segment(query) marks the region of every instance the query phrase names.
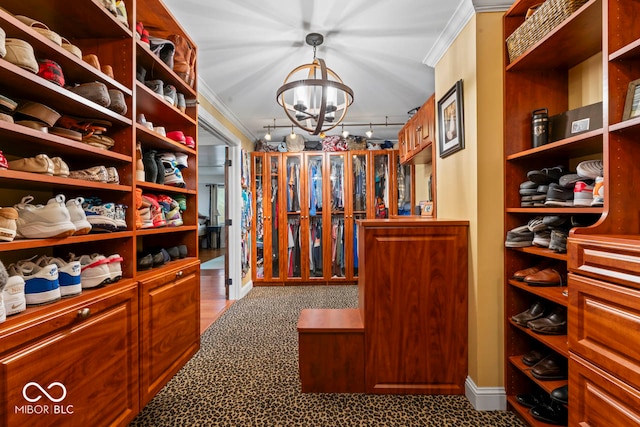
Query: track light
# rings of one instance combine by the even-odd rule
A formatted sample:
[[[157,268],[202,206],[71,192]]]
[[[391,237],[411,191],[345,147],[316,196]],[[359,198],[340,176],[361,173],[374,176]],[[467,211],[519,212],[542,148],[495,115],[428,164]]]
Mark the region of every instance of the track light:
[[[349,131],[344,129],[344,123],[342,123],[342,136],[343,138],[347,138],[349,135]]]
[[[264,138],[266,139],[264,140],[270,141],[271,139],[270,128],[271,128],[269,124],[267,127],[267,133],[266,133]]]
[[[291,128],[291,132],[290,136],[293,140],[296,136],[296,135],[294,131],[294,127],[292,124]]]
[[[370,122],[370,129],[367,131],[365,133],[367,137],[368,138],[370,139],[373,135],[372,125]]]

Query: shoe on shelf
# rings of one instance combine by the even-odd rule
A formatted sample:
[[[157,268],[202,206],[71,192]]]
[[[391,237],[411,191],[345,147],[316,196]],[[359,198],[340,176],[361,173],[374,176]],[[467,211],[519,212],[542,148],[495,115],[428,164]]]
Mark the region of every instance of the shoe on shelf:
[[[110,283],[111,275],[108,265],[109,262],[105,256],[99,254],[83,255],[77,258],[73,253],[69,253],[69,261],[79,261],[81,266],[81,282],[83,290],[98,287]]]
[[[515,228],[507,232],[505,247],[525,247],[533,245],[533,232],[529,231],[528,225],[524,225]]]
[[[0,169],[5,170],[9,168],[8,162],[1,150],[0,152]],[[2,95],[0,95],[0,101],[1,103],[1,99]]]
[[[188,154],[184,153],[175,153],[175,157],[176,163],[178,168],[182,171],[182,169],[188,168]]]
[[[194,148],[196,146],[194,138],[191,136],[185,136],[185,140],[184,142],[187,147]]]
[[[177,94],[175,86],[171,85],[172,84],[167,84],[166,86],[165,84],[163,91],[164,99],[168,102],[173,106],[177,106]]]
[[[176,260],[180,258],[180,252],[177,246],[174,246],[167,249],[168,254],[169,253],[171,260]]]
[[[589,185],[583,181],[577,181],[574,186],[574,206],[591,206],[593,199],[593,193],[594,187],[593,185]]]
[[[577,173],[580,177],[585,178],[593,179],[594,180],[603,175],[603,160],[588,160],[580,163],[576,166]]]
[[[523,281],[526,276],[536,273],[548,267],[550,262],[548,259],[544,259],[536,265],[531,267],[516,271],[513,275],[512,278],[519,281]]]
[[[123,204],[115,204],[114,219],[116,225],[117,231],[126,231],[127,229],[126,216],[126,212],[127,206]]]
[[[527,366],[533,366],[546,357],[546,354],[543,353],[538,350],[534,349],[524,354],[521,358],[522,362]]]
[[[56,265],[58,269],[58,278],[61,297],[66,297],[78,295],[82,292],[81,279],[81,267],[79,261],[73,261],[67,262],[60,258],[42,255],[34,262],[42,268],[52,264]]]
[[[71,236],[75,233],[76,229],[75,225],[71,221],[70,214],[65,204],[65,196],[60,194],[55,197],[50,199],[46,205],[33,205],[29,203],[34,200],[33,196],[25,196],[19,204],[13,206],[18,211],[17,227],[17,235],[24,238],[59,238]]]
[[[531,374],[536,378],[542,380],[563,380],[567,378],[567,370],[566,361],[554,354],[550,354],[532,367]]]
[[[528,229],[532,232],[538,232],[546,230],[548,227],[543,222],[543,217],[541,216],[537,216],[529,221],[527,225]]]
[[[600,177],[596,177],[593,192],[593,198],[591,206],[604,206],[604,177],[598,176]]]
[[[565,215],[548,215],[543,217],[543,222],[546,226],[550,228],[554,228],[559,227],[566,224],[569,220],[569,217]]]
[[[524,393],[516,395],[516,401],[521,405],[530,408],[545,404],[549,400],[548,395],[542,394],[544,393]]]
[[[76,229],[73,235],[84,235],[89,233],[92,228],[91,224],[87,220],[85,212],[82,206],[84,202],[84,198],[80,197],[76,197],[78,198],[71,199],[66,202],[66,206],[70,214],[70,218]]]
[[[185,113],[186,109],[186,104],[185,97],[183,93],[178,92],[177,95],[177,106],[179,110],[183,113]]]
[[[6,207],[4,208],[0,208],[0,241],[5,241],[9,242],[13,241],[16,235],[17,225],[18,213],[16,209],[11,207]]]
[[[166,222],[169,227],[175,227],[182,226],[184,222],[179,208],[179,205],[177,205],[174,207],[169,211],[165,213]]]
[[[527,173],[527,179],[534,182],[538,184],[545,184],[558,183],[561,176],[565,174],[565,170],[563,166],[557,166],[549,168],[544,168],[540,170],[532,170]]]
[[[95,166],[90,168],[74,171],[70,171],[69,178],[78,179],[93,182],[98,182],[107,183],[109,178],[107,168],[104,166]]]
[[[518,314],[511,317],[511,320],[515,323],[521,326],[526,327],[528,322],[532,320],[538,319],[544,316],[546,310],[544,306],[540,301],[536,301],[526,310]]]
[[[156,79],[155,80],[151,80],[147,81],[144,82],[146,86],[150,89],[158,96],[163,99],[164,99],[164,83],[162,80]]]
[[[568,231],[561,229],[553,229],[551,233],[549,248],[555,252],[560,253],[567,253],[567,246],[566,248],[567,243]]]
[[[188,255],[188,250],[187,246],[183,244],[184,245],[178,245],[179,255],[180,258],[186,258]]]
[[[53,161],[45,154],[39,154],[34,157],[19,159],[7,162],[10,170],[44,174],[47,175],[54,175],[55,167]]]
[[[179,131],[173,131],[167,132],[166,137],[174,141],[179,142],[184,144],[186,142],[186,138],[184,134],[184,132],[177,130]]]
[[[26,302],[24,290],[25,288],[25,283],[23,277],[19,275],[11,275],[8,271],[9,276],[6,284],[2,292],[5,311],[7,316],[13,315],[21,312],[26,309]]]
[[[528,275],[522,280],[530,286],[544,287],[547,286],[560,286],[564,283],[562,275],[554,268],[549,267],[534,273]]]
[[[550,402],[550,403],[539,405],[531,408],[529,412],[532,417],[540,421],[550,424],[565,426],[568,424],[568,411],[566,407],[555,402]]]
[[[146,202],[149,203],[149,216],[154,228],[162,227],[166,226],[166,221],[163,214],[162,209],[159,203],[157,196],[150,194],[143,194],[143,199],[146,199]],[[145,221],[143,216],[143,218],[143,224]]]
[[[22,260],[9,266],[9,274],[12,276],[21,276],[25,284],[24,295],[25,293],[25,300],[27,305],[38,305],[45,304],[59,300],[61,296],[58,277],[58,269],[55,264],[51,264],[41,267],[29,260]]]
[[[550,398],[554,400],[559,403],[567,405],[568,403],[568,385],[564,385],[564,386],[559,387],[551,391],[550,396]]]
[[[129,28],[128,17],[127,13],[126,6],[123,0],[118,0],[115,2],[116,8],[116,18],[124,25],[128,28]]]
[[[566,308],[562,307],[557,307],[547,315],[527,322],[527,328],[528,328],[537,333],[551,335],[565,335],[567,331]],[[535,377],[537,375],[533,372],[532,373]],[[552,378],[555,379],[564,379],[562,378]],[[542,379],[541,376],[536,378]],[[551,377],[546,379],[552,379]]]
[[[143,162],[145,176],[144,181],[152,183],[156,182],[158,174],[158,167],[155,159],[156,155],[156,150],[149,150],[144,153],[142,158]]]
[[[164,175],[164,184],[182,188],[186,188],[186,183],[185,183],[179,168],[178,169],[175,153],[169,153],[165,152],[157,155],[157,159],[158,157],[162,163],[165,172]]]
[[[160,155],[156,154],[155,157],[156,166],[158,171],[155,182],[158,184],[164,185],[165,184],[164,180],[166,171],[163,163],[160,157]]]
[[[534,246],[546,248],[548,248],[550,244],[551,232],[551,230],[542,230],[534,233],[534,237],[532,242]]]
[[[138,181],[145,181],[145,170],[143,160],[143,156],[140,142],[139,141],[136,145],[136,165],[135,163],[136,170],[135,174],[137,182]]]
[[[559,185],[566,188],[574,188],[576,182],[583,180],[585,179],[581,177],[577,174],[575,173],[567,173],[569,174],[562,175],[559,179]]]
[[[120,183],[119,176],[117,169],[114,167],[108,167],[106,168],[107,174],[107,183],[118,184]]]
[[[83,204],[83,207],[87,221],[91,224],[93,232],[113,232],[118,231],[117,225],[115,219],[115,206],[112,202],[104,203],[98,198],[87,198]]]
[[[546,197],[545,206],[569,207],[573,206],[574,190],[570,188],[566,188],[559,185],[555,183],[550,183],[548,191]]]
[[[187,204],[186,195],[180,194],[173,196],[173,199],[177,202],[178,202],[180,209],[183,212],[187,210]]]
[[[54,157],[50,159],[52,161],[54,166],[54,170],[53,175],[55,176],[68,177],[70,172],[69,169],[68,165],[59,157]]]
[[[114,283],[118,281],[122,278],[122,268],[121,263],[125,260],[118,254],[113,254],[107,257],[108,263],[107,265],[110,273],[110,283]]]
[[[150,254],[138,254],[138,256],[137,269],[141,271],[144,270],[148,270],[152,268],[153,266],[153,256]]]

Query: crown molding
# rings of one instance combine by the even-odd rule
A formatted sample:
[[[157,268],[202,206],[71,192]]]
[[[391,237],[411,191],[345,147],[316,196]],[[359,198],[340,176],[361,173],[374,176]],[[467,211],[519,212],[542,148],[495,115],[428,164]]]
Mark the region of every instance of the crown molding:
[[[462,0],[451,18],[447,23],[434,44],[425,57],[422,62],[427,66],[434,67],[446,52],[462,30],[476,13],[487,12],[502,12],[507,10],[514,2],[486,0]]]
[[[229,108],[202,79],[198,76],[198,93],[202,96],[222,115],[239,131],[250,141],[253,141],[257,139],[255,135],[247,128]]]

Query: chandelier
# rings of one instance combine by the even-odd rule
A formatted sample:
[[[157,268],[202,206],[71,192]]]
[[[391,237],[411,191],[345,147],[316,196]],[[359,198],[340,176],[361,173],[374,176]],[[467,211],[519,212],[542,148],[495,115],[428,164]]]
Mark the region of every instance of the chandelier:
[[[336,127],[344,120],[348,107],[353,103],[353,91],[343,83],[336,73],[327,67],[323,59],[316,57],[316,48],[323,43],[323,35],[316,33],[311,33],[306,36],[306,43],[313,47],[313,62],[299,66],[289,73],[285,79],[284,83],[277,91],[277,100],[292,123],[314,135],[320,134]]]

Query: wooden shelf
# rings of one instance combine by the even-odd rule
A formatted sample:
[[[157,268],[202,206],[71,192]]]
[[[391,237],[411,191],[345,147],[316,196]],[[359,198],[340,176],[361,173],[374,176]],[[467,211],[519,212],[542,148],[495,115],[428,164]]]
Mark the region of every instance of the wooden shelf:
[[[537,296],[566,307],[568,303],[568,297],[562,294],[568,289],[566,285],[564,286],[543,287],[537,286],[531,286],[526,283],[515,280],[509,280],[510,285],[523,290]]]
[[[550,393],[557,388],[567,385],[568,381],[567,379],[563,380],[541,380],[535,377],[531,372],[532,367],[530,367],[524,364],[521,359],[522,355],[517,355],[509,358],[509,362],[528,377],[545,391],[545,392]]]
[[[558,427],[553,424],[545,423],[536,419],[530,414],[529,409],[519,404],[514,396],[507,396],[507,401],[511,408],[526,422],[531,426],[538,427]]]
[[[539,147],[533,148],[508,155],[506,158],[509,161],[515,161],[524,159],[529,160],[544,160],[548,158],[551,152],[554,156],[565,157],[580,157],[600,153],[603,151],[603,128],[598,129],[558,141],[552,142]]]
[[[523,327],[517,324],[510,319],[509,318],[509,323],[514,327],[524,332],[528,335],[534,338],[548,347],[552,349],[561,355],[565,357],[569,356],[568,348],[567,335],[550,335],[540,334],[533,331],[525,327]]]

